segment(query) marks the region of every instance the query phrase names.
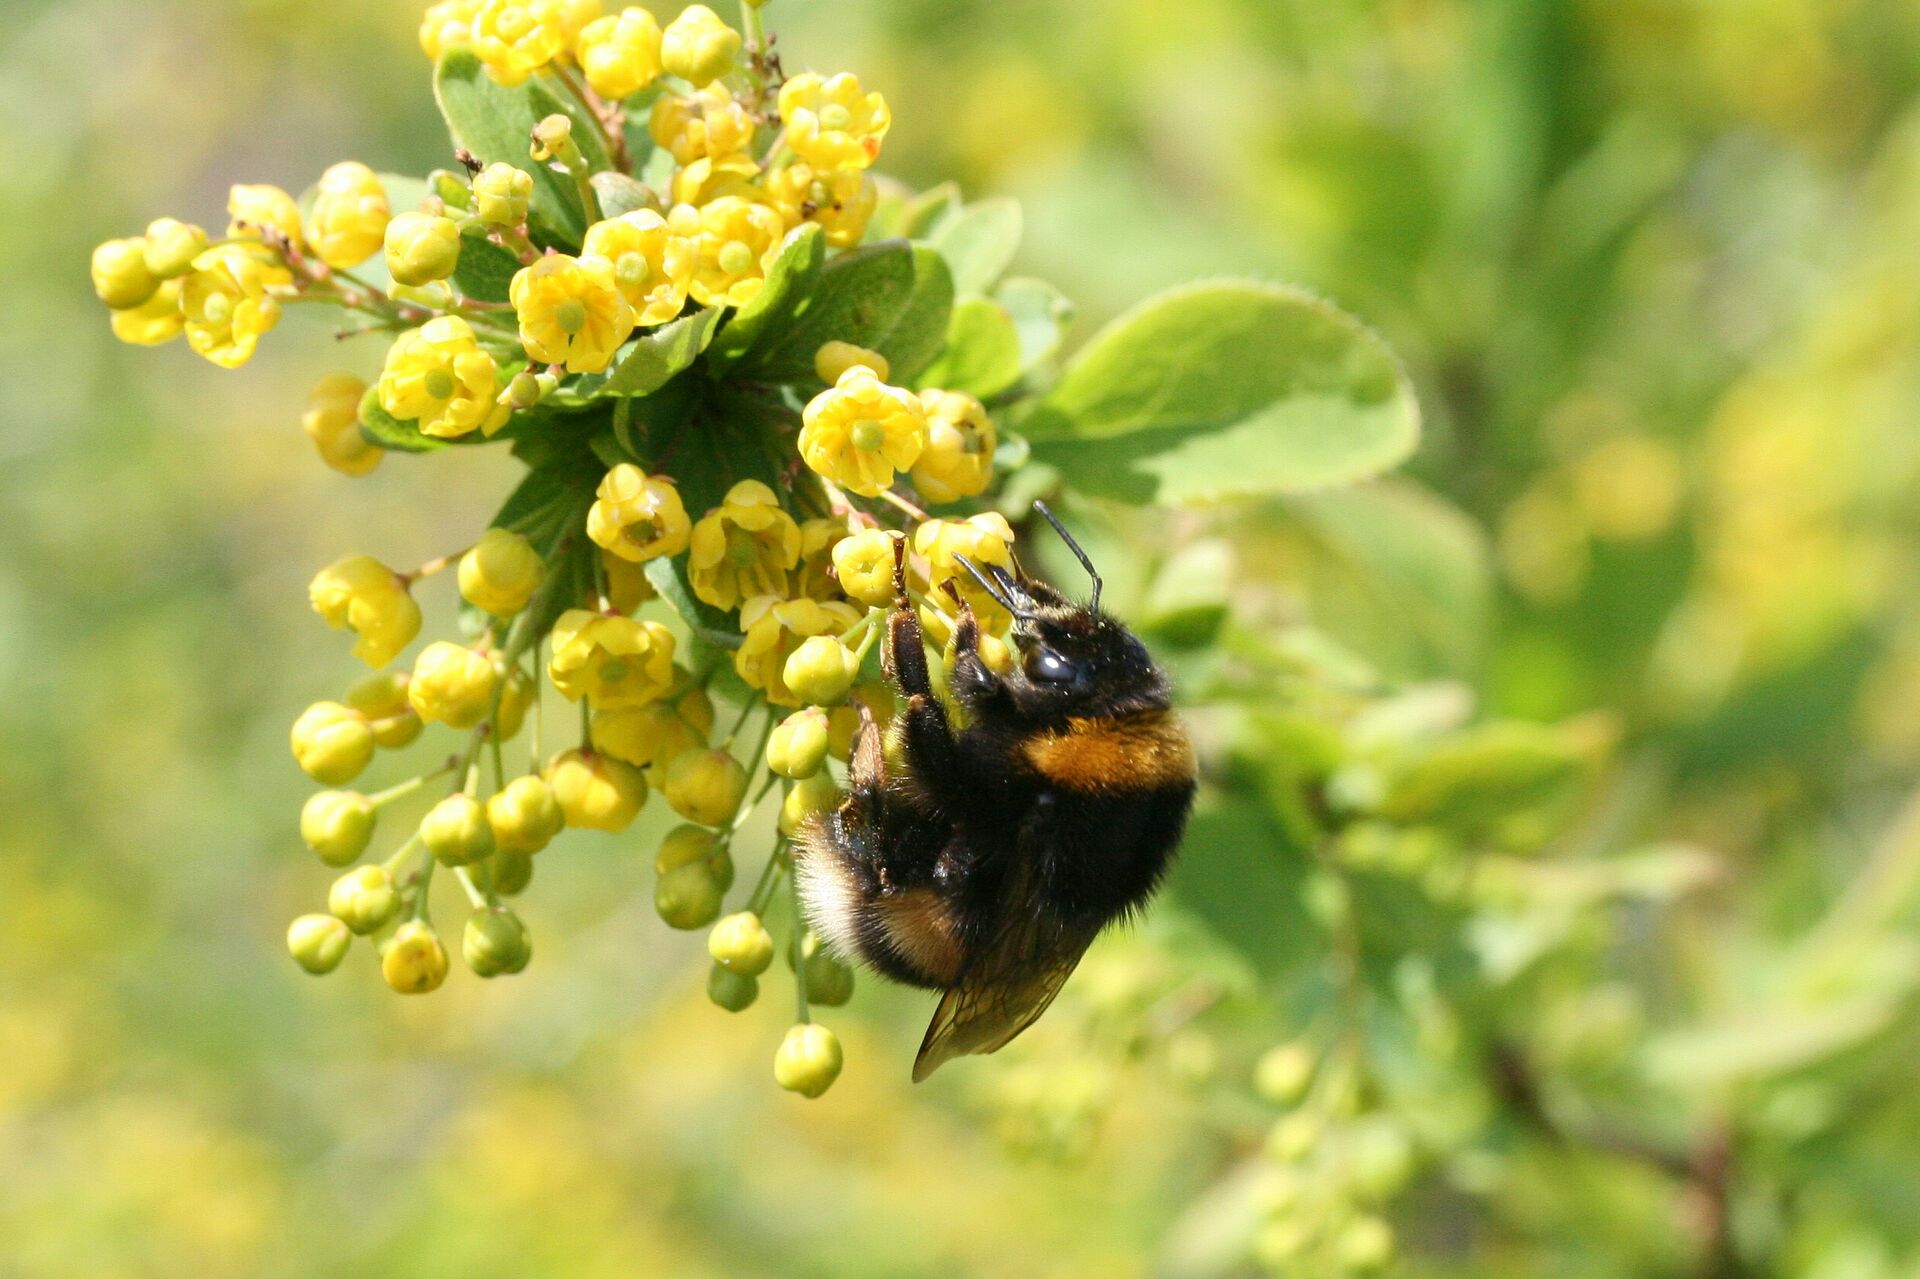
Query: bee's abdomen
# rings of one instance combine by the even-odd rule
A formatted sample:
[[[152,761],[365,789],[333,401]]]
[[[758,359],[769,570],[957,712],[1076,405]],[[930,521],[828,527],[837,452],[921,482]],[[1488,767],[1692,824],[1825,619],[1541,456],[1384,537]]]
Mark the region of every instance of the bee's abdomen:
[[[928,831],[895,811],[892,821],[849,821],[843,811],[818,815],[796,832],[794,868],[809,923],[836,954],[864,962],[891,979],[916,986],[942,988],[956,981],[965,959],[961,923],[952,897],[935,889],[930,870],[938,848],[927,849]]]

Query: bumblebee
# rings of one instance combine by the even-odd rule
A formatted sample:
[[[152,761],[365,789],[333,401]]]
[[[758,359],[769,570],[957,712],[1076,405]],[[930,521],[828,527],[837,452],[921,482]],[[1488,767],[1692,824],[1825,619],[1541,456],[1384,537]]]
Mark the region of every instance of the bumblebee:
[[[955,1056],[997,1051],[1042,1016],[1100,930],[1142,908],[1164,875],[1180,841],[1195,789],[1194,751],[1171,707],[1169,683],[1138,638],[1099,608],[1101,582],[1089,558],[1044,505],[1036,503],[1093,580],[1091,601],[1083,607],[1036,579],[962,561],[984,590],[1012,614],[1016,669],[998,676],[981,659],[979,621],[962,599],[954,629],[949,694],[960,728],[932,685],[919,621],[905,590],[904,547],[896,542],[896,602],[884,637],[883,668],[902,700],[886,740],[870,716],[864,716],[850,757],[848,795],[837,809],[812,817],[796,834],[792,857],[808,923],[840,957],[861,960],[888,978],[943,992],[913,1066],[916,1083]]]

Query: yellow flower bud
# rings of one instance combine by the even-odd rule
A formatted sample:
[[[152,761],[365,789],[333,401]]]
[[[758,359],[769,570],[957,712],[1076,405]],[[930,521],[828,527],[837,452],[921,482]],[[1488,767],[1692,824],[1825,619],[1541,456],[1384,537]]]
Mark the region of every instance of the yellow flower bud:
[[[695,4],[687,7],[661,34],[660,59],[664,71],[700,88],[732,72],[741,44],[741,36],[705,5]]]
[[[530,884],[533,874],[533,860],[530,854],[503,852],[496,855],[491,864],[494,890],[501,896],[514,896],[522,892]]]
[[[430,853],[443,864],[456,866],[468,864],[490,856],[497,850],[485,805],[473,797],[462,793],[454,793],[441,800],[423,818],[419,827],[419,836]]]
[[[450,277],[458,263],[462,240],[457,225],[451,218],[418,212],[404,212],[393,218],[386,226],[383,243],[386,263],[390,274],[398,284],[420,286]]]
[[[551,631],[552,651],[548,671],[554,686],[570,700],[578,701],[584,696],[594,709],[612,709],[641,705],[661,698],[672,687],[675,638],[660,622],[603,616],[575,608],[562,614]]]
[[[370,442],[360,430],[359,407],[366,390],[366,382],[348,373],[332,373],[323,377],[311,390],[301,424],[326,465],[348,476],[360,476],[370,473],[383,460],[384,450]]]
[[[782,86],[778,99],[779,113],[786,127],[785,141],[800,158],[820,171],[865,170],[876,159],[890,124],[890,112],[881,93],[865,93],[857,77],[844,72],[826,79],[809,71],[789,78]]]
[[[810,777],[819,772],[828,754],[830,732],[828,715],[817,706],[805,708],[790,715],[775,728],[769,737],[766,754],[769,769],[783,776],[795,779]]]
[[[686,722],[674,707],[664,702],[656,701],[647,704],[595,712],[590,723],[590,739],[595,750],[603,751],[622,761],[647,770],[650,780],[656,784],[664,782],[666,765],[684,751],[705,745],[705,738]]]
[[[329,911],[352,931],[362,935],[371,933],[383,926],[399,906],[400,897],[389,873],[381,866],[364,866],[351,871],[337,879],[330,888],[328,898]]]
[[[603,549],[599,552],[606,579],[607,599],[616,613],[631,615],[640,605],[656,597],[656,591],[647,577],[643,565]],[[582,602],[591,605],[598,602],[590,599]]]
[[[673,480],[663,477],[649,477],[634,464],[620,463],[606,473],[597,488],[597,499],[588,512],[587,531],[594,542],[620,558],[635,562],[679,554],[688,547],[692,526]]]
[[[534,181],[531,174],[507,162],[497,161],[487,165],[472,181],[475,211],[485,225],[500,228],[514,228],[526,223]]]
[[[676,704],[677,711],[703,745],[714,728],[715,712],[711,699],[703,686],[696,685],[689,688]],[[687,673],[682,669],[676,669],[676,683],[687,683]]]
[[[644,805],[648,792],[647,780],[638,769],[603,754],[570,750],[555,757],[548,765],[545,775],[569,827],[598,829],[616,833],[626,828]]]
[[[721,826],[733,818],[744,796],[748,781],[744,767],[727,751],[716,749],[696,749],[683,752],[669,763],[662,791],[672,809],[686,820],[708,826]]]
[[[584,22],[598,15],[598,3],[583,4],[578,0],[486,0],[473,20],[470,47],[496,82],[509,87],[517,86],[570,50]]]
[[[383,978],[391,989],[400,994],[429,993],[443,984],[449,968],[449,959],[446,950],[429,925],[419,920],[410,920],[402,924],[383,949],[381,970]]]
[[[711,830],[693,824],[683,824],[676,827],[665,836],[655,858],[654,867],[656,874],[665,875],[678,867],[704,861],[713,853],[718,842],[718,836]]]
[[[343,558],[317,573],[308,588],[313,609],[334,629],[350,628],[357,634],[354,654],[373,668],[386,665],[418,635],[422,616],[404,580],[393,570],[370,556],[356,555]]]
[[[821,706],[831,706],[845,699],[859,668],[859,658],[836,638],[826,635],[815,635],[804,638],[783,665],[784,680],[791,692],[803,701]]]
[[[1255,1092],[1263,1099],[1275,1105],[1287,1106],[1296,1103],[1304,1095],[1316,1068],[1316,1056],[1308,1045],[1296,1042],[1278,1045],[1268,1050],[1256,1063],[1253,1081]]]
[[[326,265],[338,270],[352,269],[380,251],[391,211],[386,192],[374,172],[361,162],[347,161],[332,165],[320,178],[307,231],[308,244]]]
[[[194,261],[207,246],[207,234],[199,226],[164,216],[150,223],[145,233],[145,259],[148,269],[161,280],[177,278],[191,269]]]
[[[515,913],[505,907],[495,906],[474,911],[463,929],[462,954],[469,969],[482,978],[514,974],[524,970],[532,956],[531,938],[523,923]]]
[[[542,850],[565,827],[565,817],[549,784],[539,776],[528,775],[514,779],[487,801],[486,810],[496,844],[503,852],[531,854]]]
[[[722,917],[713,927],[708,938],[708,952],[715,962],[727,970],[756,978],[770,966],[774,957],[774,942],[758,915],[749,910]]]
[[[164,281],[148,300],[136,307],[111,312],[109,319],[112,332],[121,341],[132,345],[149,346],[161,345],[179,336],[184,330],[185,318],[181,310],[182,286],[180,279]]]
[[[302,245],[301,217],[296,202],[286,191],[272,184],[236,185],[231,187],[227,206],[230,216],[227,234],[229,238],[266,239],[269,233],[275,233],[296,249]]]
[[[287,934],[287,943],[290,954],[301,967],[310,974],[323,975],[336,969],[343,960],[351,941],[351,932],[338,918],[324,914],[304,914],[292,921]]]
[[[472,38],[472,23],[481,6],[482,0],[440,0],[428,8],[421,22],[418,32],[420,46],[429,59],[437,62],[445,51],[469,46]]]
[[[995,428],[982,403],[973,396],[962,393],[929,389],[919,393],[928,424],[927,446],[910,471],[915,490],[930,504],[946,504],[983,493],[991,481],[996,440]]]
[[[878,187],[870,174],[856,170],[820,170],[802,161],[786,165],[769,176],[765,184],[768,196],[790,227],[809,221],[821,225],[828,246],[838,248],[852,248],[860,243],[878,203]],[[875,370],[884,381],[887,375],[883,367]],[[821,380],[830,384],[836,378],[823,376]]]
[[[724,892],[713,870],[705,860],[673,867],[660,876],[655,886],[655,908],[661,919],[671,927],[680,930],[692,930],[707,926],[719,915]]]
[[[303,806],[300,818],[300,832],[303,840],[328,866],[346,866],[357,860],[369,845],[376,823],[376,810],[367,796],[355,791],[328,790],[319,792],[310,797]]]
[[[421,433],[441,438],[456,438],[478,429],[489,436],[507,422],[511,410],[498,402],[499,380],[495,358],[480,347],[469,323],[456,316],[438,316],[421,327],[401,334],[388,352],[378,386],[380,406],[397,420],[416,420]]]
[[[350,686],[344,699],[346,704],[361,713],[370,721],[376,744],[384,749],[400,749],[417,738],[424,725],[410,704],[407,693],[410,676],[406,671],[373,672]]]
[[[829,386],[836,384],[845,373],[854,368],[863,366],[884,384],[889,375],[890,365],[886,358],[878,352],[851,343],[836,340],[823,343],[815,352],[814,367],[818,379]]]
[[[774,1064],[774,1075],[779,1087],[816,1099],[828,1089],[841,1072],[843,1060],[840,1044],[831,1031],[817,1024],[803,1023],[790,1027],[777,1051]]]
[[[832,551],[833,564],[841,589],[851,598],[869,606],[889,607],[894,599],[895,540],[900,536],[881,529],[869,528],[855,533],[835,544]]]
[[[180,306],[189,347],[219,367],[236,368],[250,360],[260,338],[277,324],[282,309],[273,292],[291,285],[292,276],[276,255],[256,245],[226,244],[211,247],[195,259],[193,270],[181,282]]]
[[[1353,1271],[1373,1271],[1385,1266],[1393,1259],[1395,1244],[1392,1227],[1381,1218],[1368,1214],[1355,1217],[1341,1228],[1333,1243],[1333,1252],[1346,1269]]]
[[[710,969],[707,984],[708,997],[716,1006],[731,1012],[739,1012],[754,1004],[759,991],[757,978],[742,975],[716,965]]]
[[[740,620],[745,636],[733,659],[736,672],[753,688],[763,690],[770,704],[795,707],[805,699],[786,682],[786,665],[789,657],[807,637],[842,632],[856,623],[861,615],[853,606],[840,602],[821,602],[805,598],[785,599],[769,595],[752,598],[741,606]]]
[[[615,278],[613,262],[593,255],[576,259],[565,254],[551,253],[516,273],[509,287],[509,296],[518,318],[520,339],[531,357],[539,362],[564,365],[569,373],[600,372],[607,368],[638,322],[634,311]]]
[[[602,258],[613,265],[613,279],[634,313],[637,325],[651,327],[676,319],[685,304],[695,264],[693,244],[671,232],[665,218],[651,209],[634,209],[617,217],[601,221],[588,228],[581,256]]]
[[[749,162],[741,176],[750,177],[757,169],[749,155],[756,130],[753,115],[722,85],[715,85],[689,96],[666,94],[655,101],[648,118],[648,133],[657,146],[670,153],[681,166],[690,166],[701,160],[720,160],[743,155]]]
[[[483,722],[491,711],[499,675],[496,666],[487,656],[449,641],[435,641],[419,653],[408,687],[409,702],[424,721],[443,723],[455,729],[470,729]]]
[[[364,716],[339,703],[324,701],[313,704],[295,721],[290,734],[292,751],[303,772],[324,785],[339,786],[351,780],[370,762],[374,749],[373,733]]]
[[[790,570],[797,565],[800,553],[800,529],[770,488],[758,481],[744,480],[733,485],[719,507],[706,513],[692,528],[689,543],[688,571],[693,593],[701,600],[725,611],[735,608],[741,600],[765,594],[784,595]]]
[[[617,14],[596,19],[581,30],[576,45],[576,57],[593,92],[609,102],[621,100],[649,86],[660,75],[662,31],[653,15],[644,8],[626,7]]]
[[[152,298],[161,282],[146,262],[146,241],[141,237],[108,240],[93,250],[90,267],[93,286],[100,300],[115,310],[136,307]]]
[[[843,372],[834,385],[813,398],[803,410],[803,425],[797,445],[809,468],[856,494],[875,497],[893,483],[895,472],[909,469],[919,458],[927,443],[927,420],[920,399],[911,392],[884,384],[869,368],[857,364]]]
[[[765,274],[778,254],[787,227],[779,212],[770,205],[731,195],[719,197],[698,208],[685,204],[675,205],[668,218],[672,233],[690,242],[694,256],[694,267],[688,289],[695,301],[705,306],[740,306],[752,300],[764,285]]]
[[[496,526],[485,531],[477,543],[460,558],[457,575],[460,593],[467,602],[497,617],[509,617],[524,608],[541,581],[544,571],[543,561],[525,536]]]
[[[496,728],[501,741],[510,741],[517,735],[538,693],[537,682],[517,663],[510,668],[506,665],[502,654],[496,650],[487,654],[494,665],[496,677],[503,680],[496,723]]]
[[[796,781],[783,798],[777,825],[781,834],[792,837],[813,814],[829,811],[838,805],[841,798],[841,791],[828,772],[822,769],[809,777]]]

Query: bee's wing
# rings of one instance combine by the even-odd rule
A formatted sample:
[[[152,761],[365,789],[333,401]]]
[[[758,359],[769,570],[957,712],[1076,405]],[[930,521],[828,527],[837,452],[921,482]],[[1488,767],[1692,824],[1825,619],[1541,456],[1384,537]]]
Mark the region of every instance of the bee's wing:
[[[946,991],[931,1020],[914,1065],[913,1081],[921,1082],[946,1061],[961,1055],[995,1053],[1039,1018],[1055,998],[1091,942],[1095,931],[1057,931],[1023,913],[1015,926],[1005,930],[966,967],[958,984]]]

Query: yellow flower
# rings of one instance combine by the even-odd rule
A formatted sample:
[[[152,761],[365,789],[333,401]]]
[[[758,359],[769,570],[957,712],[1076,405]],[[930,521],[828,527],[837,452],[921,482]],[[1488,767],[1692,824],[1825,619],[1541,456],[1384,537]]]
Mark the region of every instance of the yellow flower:
[[[809,71],[788,79],[780,90],[778,104],[787,143],[801,159],[819,170],[864,170],[877,158],[890,124],[890,113],[881,93],[864,93],[857,77],[845,72],[825,79]]]
[[[787,660],[807,637],[843,632],[859,621],[860,611],[842,602],[823,603],[806,598],[783,599],[776,595],[762,595],[749,599],[741,608],[741,626],[745,637],[733,660],[737,672],[749,686],[764,691],[768,701],[773,705],[796,706],[803,700],[788,686],[785,669]]]
[[[729,73],[733,68],[741,42],[741,36],[705,5],[695,4],[687,7],[662,33],[661,58],[664,70],[700,88]]]
[[[635,313],[615,279],[613,262],[595,255],[578,259],[554,252],[516,273],[510,285],[510,299],[518,315],[520,337],[530,356],[541,363],[564,365],[569,373],[604,371],[636,325]]]
[[[745,152],[751,149],[755,127],[751,113],[722,86],[717,84],[691,95],[666,95],[656,100],[649,114],[648,131],[657,146],[669,152],[678,164],[687,165],[701,158],[721,158]]]
[[[961,520],[926,520],[915,528],[912,539],[913,552],[929,561],[929,598],[944,607],[947,597],[945,587],[950,582],[973,608],[985,630],[997,633],[1010,619],[960,563],[962,556],[985,569],[989,564],[1012,569],[1011,544],[1015,537],[1005,517],[996,512],[986,512]]]
[[[482,6],[481,0],[440,0],[428,8],[420,24],[418,37],[421,48],[429,59],[437,62],[445,50],[468,46],[472,39],[472,22]]]
[[[404,212],[387,223],[383,238],[385,262],[396,283],[408,286],[421,286],[450,277],[458,264],[461,242],[458,226],[452,218],[417,212]]]
[[[470,729],[481,723],[491,713],[500,673],[495,663],[485,655],[449,641],[437,641],[420,652],[408,685],[408,698],[414,710],[423,720],[442,723],[456,729]]]
[[[828,245],[844,249],[859,244],[877,204],[878,189],[870,175],[858,170],[818,170],[801,161],[776,170],[767,180],[768,194],[789,225],[811,222],[821,225]]]
[[[689,821],[716,828],[734,817],[745,792],[748,780],[743,766],[725,749],[696,749],[682,752],[667,765],[662,791],[675,812]]]
[[[765,193],[751,183],[761,166],[750,156],[742,153],[716,158],[702,157],[676,171],[672,177],[671,194],[673,203],[702,207],[724,196],[734,196],[753,202],[765,202]]]
[[[760,481],[742,480],[729,489],[721,506],[706,513],[691,530],[688,570],[693,592],[698,598],[720,609],[732,609],[740,600],[761,594],[784,595],[790,570],[797,564],[800,550],[799,526],[781,507],[773,491]]]
[[[650,85],[661,74],[661,31],[654,16],[644,8],[626,7],[619,14],[602,17],[588,24],[579,34],[575,53],[592,91],[609,102],[625,98]]]
[[[269,291],[290,285],[292,276],[279,259],[254,245],[230,244],[212,247],[195,259],[194,270],[181,284],[180,305],[189,346],[197,353],[223,368],[236,368],[248,362],[261,336],[273,328],[280,317],[280,304]]]
[[[345,704],[363,714],[370,721],[376,745],[388,749],[397,749],[408,745],[417,738],[424,725],[408,700],[409,672],[390,670],[369,674],[349,687],[343,700]]]
[[[890,376],[889,362],[880,353],[848,342],[832,340],[822,344],[815,352],[813,364],[816,375],[821,382],[830,386],[852,367],[863,365],[869,369],[884,383]]]
[[[308,707],[295,722],[290,733],[291,750],[302,770],[315,780],[327,786],[339,786],[353,779],[372,758],[375,746],[373,734],[366,718],[357,711],[335,702],[318,702]]]
[[[509,87],[517,86],[569,51],[581,28],[598,14],[598,4],[570,3],[566,0],[486,0],[473,19],[470,47],[496,82]]]
[[[484,224],[491,227],[516,228],[527,220],[530,199],[534,184],[532,174],[503,160],[489,164],[474,176],[471,185],[475,213]]]
[[[771,206],[734,196],[722,196],[699,208],[682,204],[672,210],[669,221],[675,233],[691,241],[697,258],[689,290],[696,301],[705,306],[741,305],[751,300],[763,286],[765,273],[778,252],[786,228],[782,217]]]
[[[524,535],[494,526],[486,530],[475,545],[461,557],[457,572],[460,594],[469,603],[497,617],[509,617],[524,608],[542,579],[544,568],[543,560]]]
[[[598,829],[616,833],[626,828],[647,801],[648,784],[641,771],[604,754],[570,750],[552,758],[544,775],[569,827]]]
[[[360,429],[358,413],[367,385],[359,378],[347,373],[332,373],[323,377],[311,390],[301,424],[326,465],[348,476],[363,476],[378,467],[385,451],[368,441]]]
[[[780,1087],[809,1098],[817,1098],[831,1086],[843,1068],[843,1053],[836,1036],[828,1029],[815,1023],[800,1023],[790,1027],[777,1051],[774,1066],[774,1076]]]
[[[163,217],[150,222],[144,236],[146,265],[152,273],[162,279],[173,279],[191,270],[193,259],[207,248],[207,235],[201,227],[169,217]]]
[[[230,188],[228,207],[230,218],[227,235],[234,238],[264,238],[263,231],[276,231],[297,249],[301,244],[301,220],[297,204],[285,190],[269,184],[235,185]]]
[[[673,659],[675,640],[671,632],[658,622],[603,616],[579,608],[563,613],[553,626],[549,675],[556,688],[570,700],[578,701],[584,696],[595,710],[636,706],[660,699],[672,688],[674,680]]]
[[[160,345],[180,336],[186,320],[181,311],[182,282],[177,279],[164,281],[146,301],[135,307],[110,313],[110,326],[117,339],[130,344],[148,346]]]
[[[930,503],[943,504],[983,493],[991,480],[996,439],[995,428],[980,400],[968,394],[930,389],[919,393],[928,424],[927,446],[911,469],[911,479],[916,491]]]
[[[861,657],[835,636],[822,634],[805,638],[789,656],[782,668],[782,680],[799,701],[817,706],[833,706],[845,700],[859,671]]]
[[[798,448],[809,468],[858,495],[875,496],[891,485],[896,471],[912,467],[927,444],[927,422],[921,402],[912,392],[883,384],[871,369],[858,365],[848,368],[831,387],[813,398],[805,407]]]
[[[832,559],[841,590],[851,598],[869,606],[888,607],[894,602],[895,535],[877,527],[859,531],[836,543],[832,549]]]
[[[672,705],[662,700],[642,705],[594,712],[590,724],[590,740],[594,749],[648,771],[651,779],[663,782],[666,765],[683,752],[706,745],[705,737]]]
[[[548,782],[538,776],[528,775],[514,779],[487,801],[486,811],[496,844],[503,851],[531,854],[540,851],[559,834],[566,821]]]
[[[395,993],[409,994],[430,993],[443,983],[449,969],[449,959],[445,948],[428,924],[419,920],[410,920],[402,924],[383,949],[381,963],[382,977]]]
[[[393,659],[419,634],[422,613],[411,596],[406,582],[393,570],[370,556],[356,555],[343,558],[317,573],[308,588],[313,609],[333,628],[350,628],[358,634],[353,653],[372,667],[381,667]]]
[[[381,407],[397,420],[417,420],[421,433],[440,438],[455,438],[479,429],[489,435],[505,423],[511,412],[497,401],[498,379],[495,359],[480,348],[470,326],[460,317],[446,316],[433,318],[420,328],[403,333],[389,350],[377,390]]]
[[[587,530],[590,538],[606,550],[626,560],[640,562],[681,553],[688,547],[691,525],[674,482],[667,477],[649,477],[632,463],[621,463],[607,472],[597,489],[597,499],[588,513]]]
[[[630,615],[643,603],[656,597],[656,591],[646,576],[643,566],[602,548],[600,552],[601,564],[607,580],[607,598],[616,612]]]
[[[792,593],[824,601],[841,598],[844,594],[832,573],[834,547],[851,533],[843,519],[821,517],[807,520],[801,524],[801,556],[798,571],[792,585]]]
[[[320,178],[306,237],[315,254],[329,267],[345,270],[357,266],[381,250],[391,210],[386,192],[372,170],[360,162],[348,161],[332,165]]]
[[[582,256],[598,257],[613,264],[613,279],[634,312],[638,326],[656,326],[676,318],[685,304],[694,264],[692,245],[670,232],[666,221],[659,213],[642,208],[595,224],[586,231]]]
[[[136,307],[149,300],[159,287],[160,281],[149,267],[146,257],[147,242],[141,236],[106,241],[95,248],[90,261],[91,279],[97,296],[109,307],[117,310]]]
[[[829,745],[829,717],[820,707],[807,707],[788,715],[770,734],[766,751],[766,761],[771,770],[783,776],[797,780],[817,774],[827,759]]]

